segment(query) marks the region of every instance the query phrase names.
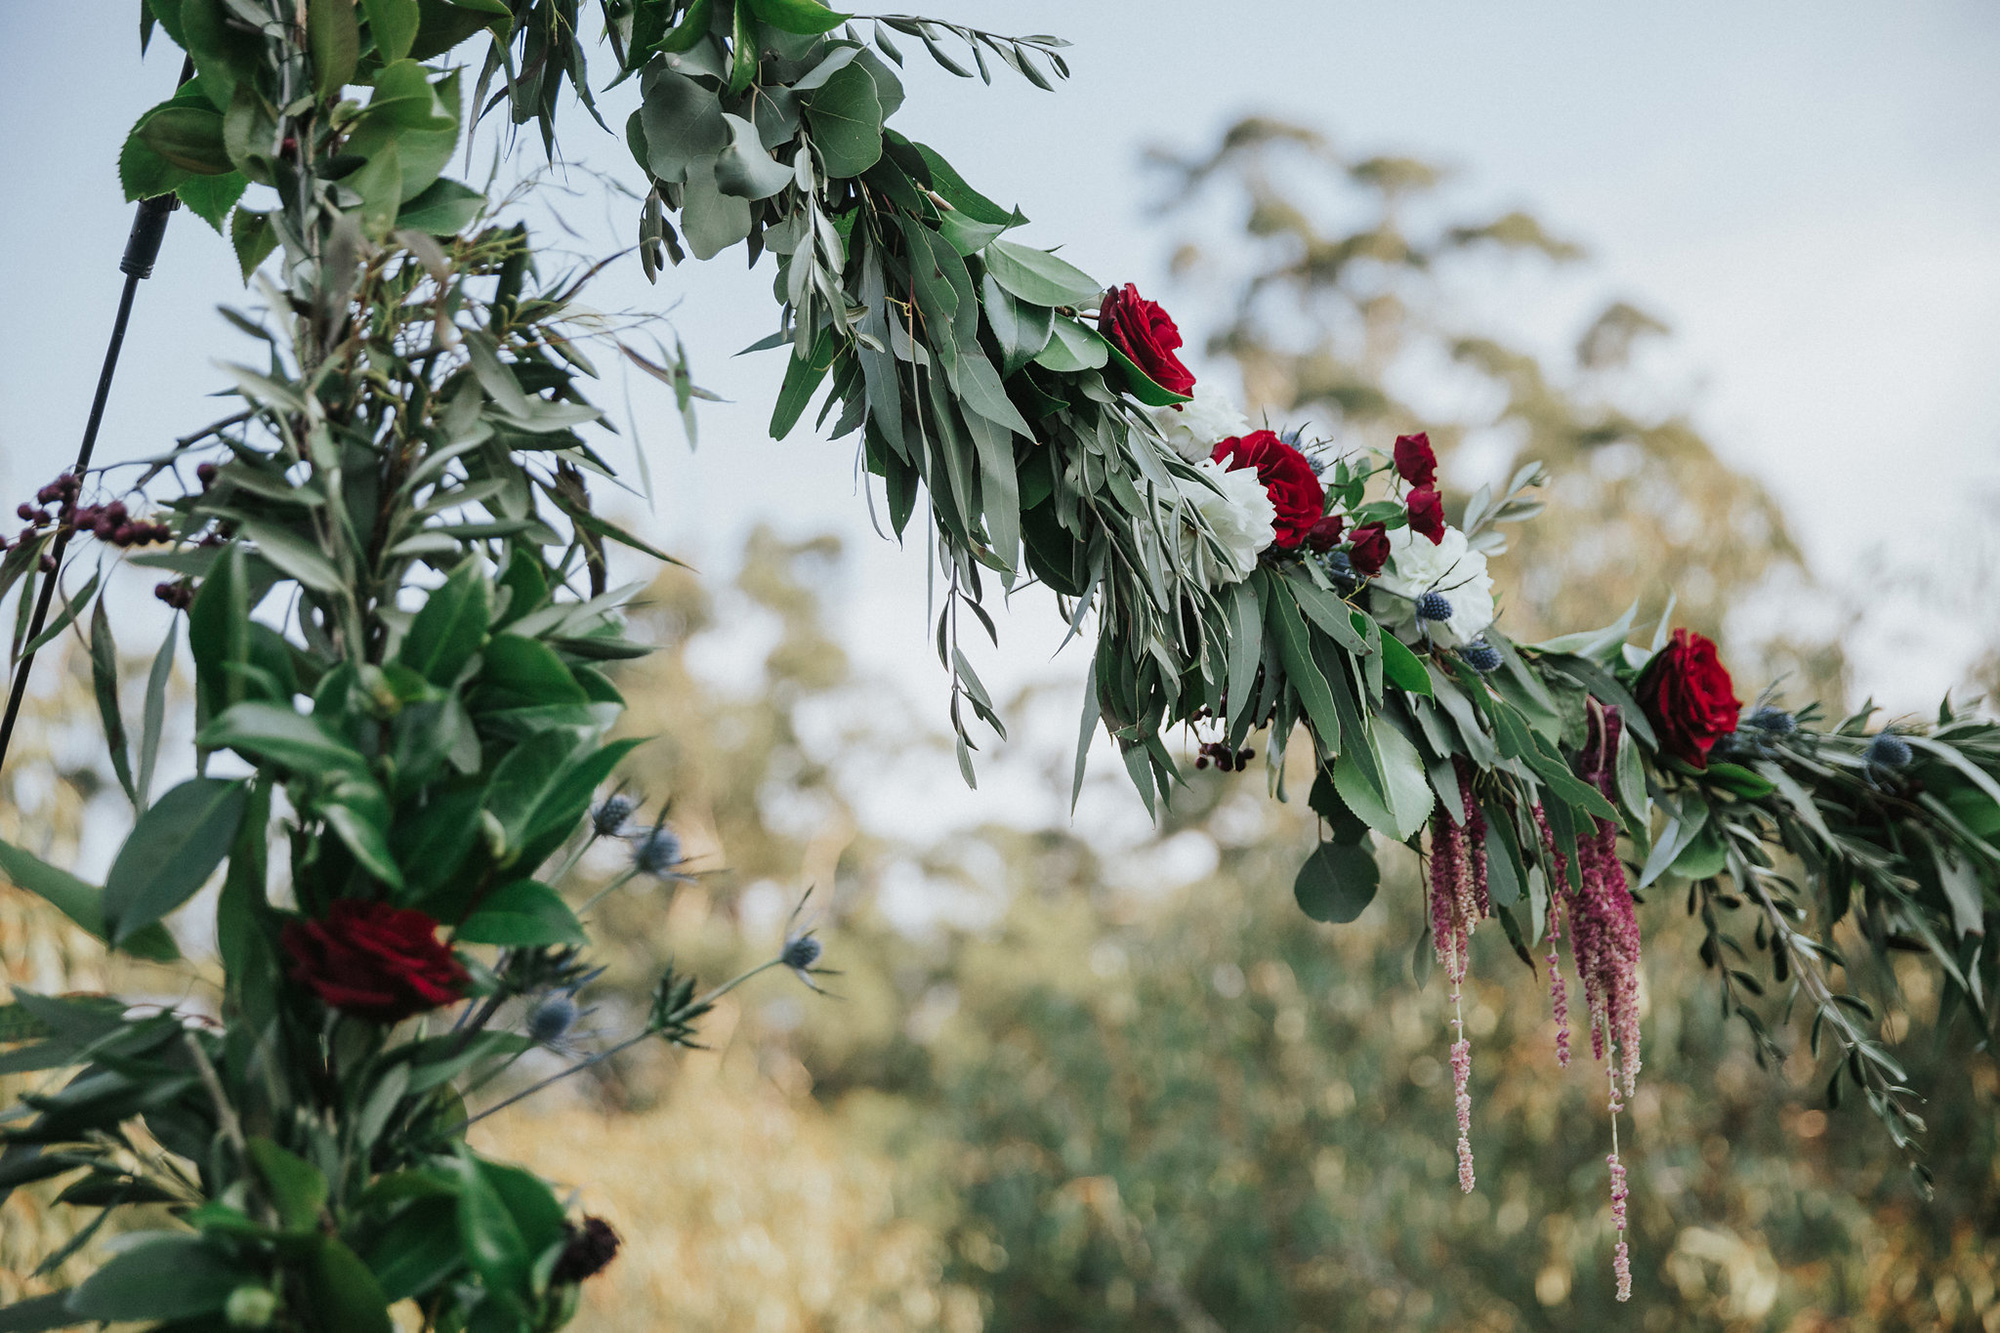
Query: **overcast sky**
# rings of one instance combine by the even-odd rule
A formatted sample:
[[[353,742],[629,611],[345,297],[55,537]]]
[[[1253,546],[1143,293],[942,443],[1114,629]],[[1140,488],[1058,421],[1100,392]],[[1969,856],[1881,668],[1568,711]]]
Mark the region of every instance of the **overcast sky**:
[[[1238,113],[1266,111],[1321,126],[1349,150],[1410,152],[1449,164],[1467,206],[1527,206],[1594,255],[1572,287],[1634,300],[1669,321],[1685,400],[1727,458],[1771,485],[1824,575],[1863,590],[1883,555],[1949,574],[1985,513],[1973,494],[1994,478],[2000,401],[2000,12],[1983,3],[1688,3],[1646,6],[1573,3],[1057,3],[938,3],[927,12],[1001,30],[1067,36],[1075,80],[1048,95],[998,73],[992,89],[944,76],[911,52],[911,98],[895,123],[944,151],[988,195],[1020,205],[1035,221],[1026,235],[1108,281],[1132,280],[1174,302],[1164,265],[1171,237],[1149,219],[1141,147],[1202,145]],[[133,118],[170,91],[179,57],[162,43],[140,60],[133,0],[0,7],[0,297],[0,482],[9,498],[29,492],[73,455],[118,290],[117,260],[132,210],[119,199],[114,154]],[[701,449],[691,458],[660,397],[641,383],[631,393],[658,490],[652,533],[718,573],[752,522],[845,533],[856,556],[839,613],[863,664],[903,681],[921,708],[940,712],[946,683],[923,649],[924,556],[874,538],[847,444],[763,438],[779,356],[729,357],[773,327],[769,263],[750,275],[729,257],[675,271],[649,289],[629,259],[597,287],[599,305],[669,311],[703,382],[734,402],[704,412]],[[244,297],[226,244],[186,212],[175,217],[158,276],[144,287],[100,451],[106,459],[150,453],[215,415],[213,358],[253,355],[212,308]],[[1864,683],[1905,708],[1949,684],[1970,631],[1884,610],[1863,648]],[[1081,680],[1082,658],[1049,667],[1048,606],[1030,598],[1002,626],[1013,644],[1000,678]],[[592,245],[632,235],[630,202],[596,203],[579,168],[568,216]],[[638,180],[620,143],[571,114],[563,149],[577,165]],[[622,123],[631,86],[607,98],[607,120]],[[624,400],[614,384],[601,399],[621,419]]]

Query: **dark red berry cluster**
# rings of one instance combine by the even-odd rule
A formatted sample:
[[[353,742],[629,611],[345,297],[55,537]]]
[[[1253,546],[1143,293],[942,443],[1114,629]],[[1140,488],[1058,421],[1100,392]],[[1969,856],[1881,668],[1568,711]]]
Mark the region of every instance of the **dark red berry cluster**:
[[[187,610],[193,599],[193,588],[186,579],[158,583],[154,590],[154,596],[175,610]]]
[[[1242,770],[1255,755],[1253,748],[1233,749],[1224,742],[1208,742],[1200,745],[1195,763],[1196,769],[1206,769],[1211,763],[1218,769],[1226,772]]]
[[[74,473],[66,473],[38,490],[34,503],[19,504],[16,514],[28,524],[10,546],[39,539],[51,524],[59,531],[89,534],[123,548],[174,539],[168,524],[135,518],[122,500],[100,505],[78,505],[82,482]],[[45,506],[56,506],[53,515]]]

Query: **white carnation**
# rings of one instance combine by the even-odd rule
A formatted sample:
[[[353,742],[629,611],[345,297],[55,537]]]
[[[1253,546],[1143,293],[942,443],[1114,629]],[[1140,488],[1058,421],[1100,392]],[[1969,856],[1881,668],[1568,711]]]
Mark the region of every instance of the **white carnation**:
[[[1238,582],[1255,569],[1259,553],[1275,541],[1275,507],[1253,468],[1226,470],[1222,464],[1204,458],[1196,466],[1202,477],[1213,484],[1214,489],[1193,478],[1175,479],[1184,502],[1204,519],[1227,557],[1213,569],[1199,556],[1197,536],[1193,525],[1183,522],[1180,540],[1183,557],[1195,557],[1211,586],[1219,587]]]
[[[1170,446],[1186,460],[1198,463],[1210,457],[1216,444],[1226,438],[1243,436],[1252,430],[1252,424],[1221,390],[1198,385],[1190,402],[1156,409],[1151,413],[1155,424]]]
[[[1463,646],[1476,638],[1494,621],[1496,608],[1485,554],[1471,548],[1463,532],[1449,526],[1438,544],[1404,526],[1389,533],[1391,558],[1375,585],[1392,596],[1377,601],[1378,614],[1413,641],[1420,636],[1413,601],[1427,591],[1441,593],[1450,603],[1453,615],[1443,622],[1428,622],[1431,638],[1447,646]]]

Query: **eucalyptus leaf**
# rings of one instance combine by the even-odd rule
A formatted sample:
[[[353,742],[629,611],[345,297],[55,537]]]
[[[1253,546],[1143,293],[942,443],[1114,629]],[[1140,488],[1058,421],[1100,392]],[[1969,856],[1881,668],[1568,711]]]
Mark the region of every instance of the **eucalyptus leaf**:
[[[228,854],[247,807],[248,788],[245,782],[195,777],[172,789],[143,813],[113,861],[104,891],[103,908],[113,943],[121,943],[182,905],[199,890]]]
[[[1294,888],[1295,899],[1308,917],[1325,923],[1346,924],[1356,920],[1376,896],[1380,875],[1376,858],[1367,843],[1322,842],[1297,872]]]

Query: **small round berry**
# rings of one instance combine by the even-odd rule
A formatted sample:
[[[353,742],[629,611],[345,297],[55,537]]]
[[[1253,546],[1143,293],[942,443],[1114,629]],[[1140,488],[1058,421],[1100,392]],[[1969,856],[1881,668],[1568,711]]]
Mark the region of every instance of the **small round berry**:
[[[1498,669],[1502,664],[1503,659],[1499,651],[1483,639],[1478,639],[1466,645],[1460,652],[1463,659],[1478,672],[1489,673]]]
[[[204,462],[195,467],[196,477],[205,490],[212,485],[218,475],[219,469],[214,462]]]
[[[1452,617],[1453,609],[1450,601],[1444,594],[1431,590],[1420,595],[1415,601],[1415,612],[1420,619],[1437,622],[1447,621]]]
[[[1210,760],[1206,754],[1197,755],[1195,762],[1195,766],[1197,770],[1206,770],[1209,766]]]
[[[1900,769],[1909,765],[1913,757],[1913,751],[1907,741],[1892,732],[1885,731],[1875,736],[1867,747],[1866,758],[1871,764],[1890,769]]]

